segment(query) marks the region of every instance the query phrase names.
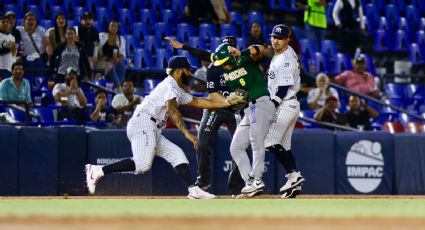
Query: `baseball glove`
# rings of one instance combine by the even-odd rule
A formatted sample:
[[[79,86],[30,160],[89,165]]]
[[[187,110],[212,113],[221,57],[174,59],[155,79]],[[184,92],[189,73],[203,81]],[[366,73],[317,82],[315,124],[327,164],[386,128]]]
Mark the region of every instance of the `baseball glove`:
[[[236,89],[234,92],[230,93],[230,94],[227,98],[227,100],[234,110],[239,110],[243,109],[248,101],[248,92],[242,89]]]

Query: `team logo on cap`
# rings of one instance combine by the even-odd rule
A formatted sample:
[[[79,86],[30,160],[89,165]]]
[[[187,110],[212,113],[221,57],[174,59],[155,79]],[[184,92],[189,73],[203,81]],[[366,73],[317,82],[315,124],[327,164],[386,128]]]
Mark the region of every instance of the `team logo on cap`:
[[[277,27],[276,30],[276,32],[281,33],[282,31],[283,30],[279,27]]]

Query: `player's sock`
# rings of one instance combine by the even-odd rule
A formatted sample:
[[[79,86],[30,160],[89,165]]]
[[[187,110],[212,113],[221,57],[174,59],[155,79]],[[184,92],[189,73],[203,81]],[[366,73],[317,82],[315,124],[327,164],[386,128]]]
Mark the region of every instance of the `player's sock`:
[[[102,167],[104,174],[107,174],[115,172],[123,172],[130,171],[134,172],[136,168],[135,165],[134,161],[130,158],[126,158],[114,163]]]
[[[276,145],[266,148],[271,152],[272,152],[275,157],[284,168],[289,173],[297,171],[296,168],[295,158],[294,158],[291,150],[286,150],[280,145]]]
[[[184,163],[183,164],[177,165],[174,169],[176,173],[181,179],[185,184],[188,187],[192,186],[194,184],[193,181],[192,176],[189,169],[188,164]]]

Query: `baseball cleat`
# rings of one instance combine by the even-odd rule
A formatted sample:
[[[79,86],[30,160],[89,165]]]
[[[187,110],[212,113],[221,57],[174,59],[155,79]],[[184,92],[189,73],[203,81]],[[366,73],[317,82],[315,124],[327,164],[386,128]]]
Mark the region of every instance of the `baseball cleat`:
[[[288,190],[282,194],[281,198],[296,198],[300,193],[301,195],[301,185],[297,186],[289,190]]]
[[[261,192],[262,192],[265,186],[262,180],[261,179],[257,179],[251,178],[246,182],[246,185],[241,191],[242,194],[250,194],[258,192],[261,190]]]
[[[189,188],[188,189],[189,193],[187,197],[187,198],[192,199],[214,199],[215,197],[215,195],[209,193],[203,190],[199,187],[198,186],[194,186]]]
[[[257,190],[253,192],[244,194],[245,193],[242,193],[236,196],[236,199],[243,199],[252,198],[256,196],[261,196],[259,195],[263,194],[263,189],[259,189],[261,190]]]
[[[102,166],[88,164],[85,166],[86,176],[86,184],[90,195],[95,193],[96,184],[100,178],[104,176],[103,169],[102,171]]]
[[[280,189],[280,193],[284,193],[293,188],[299,185],[302,185],[305,180],[300,173],[301,172],[293,172],[288,174],[284,177],[288,178],[286,184],[282,187]]]

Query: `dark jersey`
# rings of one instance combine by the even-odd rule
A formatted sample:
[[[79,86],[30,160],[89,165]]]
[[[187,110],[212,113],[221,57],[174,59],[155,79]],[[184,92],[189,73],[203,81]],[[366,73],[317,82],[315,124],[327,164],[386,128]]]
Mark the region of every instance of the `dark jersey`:
[[[371,126],[369,119],[370,119],[369,113],[365,110],[360,110],[358,114],[351,111],[349,111],[345,114],[347,121],[352,128],[360,129],[358,128],[361,126],[363,126],[363,130],[370,130],[372,129]]]
[[[211,65],[208,69],[207,72],[207,85],[208,93],[212,93],[217,92],[221,94],[226,97],[230,95],[230,90],[228,86],[226,84],[224,77],[223,78],[224,70],[220,67]]]

